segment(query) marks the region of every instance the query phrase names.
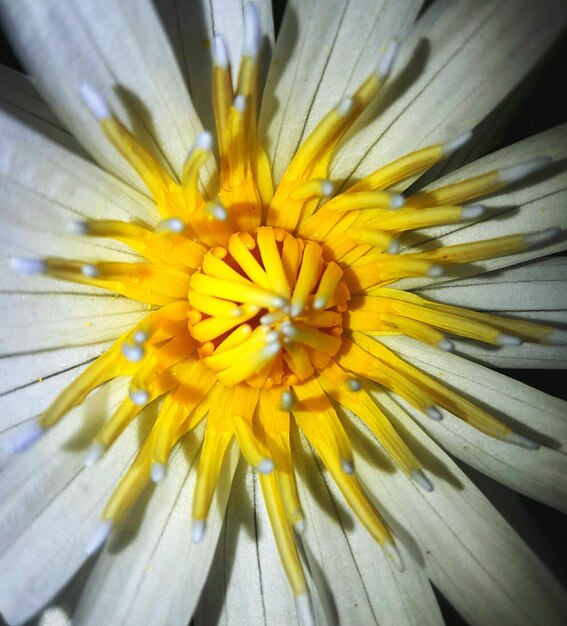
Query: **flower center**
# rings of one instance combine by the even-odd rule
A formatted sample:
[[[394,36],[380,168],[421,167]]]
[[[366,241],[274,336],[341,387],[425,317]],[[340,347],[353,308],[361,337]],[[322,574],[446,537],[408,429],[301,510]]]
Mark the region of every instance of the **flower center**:
[[[198,352],[206,365],[215,371],[220,382],[229,387],[244,381],[252,386],[266,389],[279,385],[289,386],[306,379],[317,369],[325,368],[341,346],[343,314],[351,294],[342,278],[343,272],[335,261],[324,261],[322,247],[315,242],[295,237],[282,229],[263,226],[252,232],[240,232],[232,235],[226,247],[213,247],[205,255],[200,269],[193,274],[190,282],[189,301],[193,309],[189,315],[190,333],[200,345]]]

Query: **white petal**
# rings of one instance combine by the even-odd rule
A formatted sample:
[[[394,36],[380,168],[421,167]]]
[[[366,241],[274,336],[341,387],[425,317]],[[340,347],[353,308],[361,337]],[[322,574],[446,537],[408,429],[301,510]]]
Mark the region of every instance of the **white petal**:
[[[238,456],[234,445],[221,475],[218,492],[213,501],[203,542],[196,544],[190,541],[190,511],[196,476],[195,463],[201,443],[202,433],[202,428],[199,433],[190,435],[184,444],[173,453],[165,477],[159,485],[151,490],[151,497],[145,508],[143,502],[136,506],[116,530],[96,563],[73,620],[82,625],[120,623],[125,625],[150,624],[169,624],[183,626],[189,622],[205,581],[215,550]]]
[[[40,3],[25,0],[17,3],[6,1],[2,3],[8,31],[24,65],[35,78],[38,90],[83,146],[106,168],[139,187],[141,183],[128,165],[109,144],[80,96],[80,87],[87,83],[102,92],[113,108],[160,161],[179,174],[194,138],[201,127],[186,90],[173,53],[151,3],[145,0],[132,4],[103,0],[90,1],[74,0],[65,3],[55,0]]]
[[[420,295],[438,302],[495,313],[501,315],[565,327],[567,323],[567,257],[554,257],[533,262],[492,273],[437,285],[420,291]],[[565,346],[525,343],[521,347],[505,346],[498,349],[475,342],[460,341],[456,339],[457,352],[494,366],[508,368],[567,368],[567,357]]]
[[[519,233],[525,233],[542,230],[555,225],[567,229],[567,213],[564,209],[567,185],[567,173],[560,163],[567,155],[567,123],[539,134],[480,159],[444,177],[428,188],[432,188],[498,169],[515,165],[543,156],[551,157],[554,163],[529,177],[480,201],[486,209],[482,220],[464,225],[460,224],[422,230],[411,235],[411,242],[404,247],[405,252],[436,247],[440,245],[450,245],[471,242]],[[399,283],[406,288],[415,288],[503,268],[564,250],[567,246],[567,238],[559,236],[542,245],[536,246],[520,253],[449,269],[442,278],[409,279]]]
[[[391,83],[391,92],[376,104],[377,117],[345,147],[333,168],[333,175],[338,178],[359,177],[400,156],[425,145],[448,139],[479,124],[527,75],[547,51],[564,26],[567,16],[561,0],[545,0],[541,6],[529,0],[509,0],[496,4],[462,0],[454,2],[435,2],[419,21],[403,46]]]
[[[91,438],[107,412],[113,409],[124,396],[126,385],[124,380],[117,380],[104,387],[52,429],[31,449],[18,456],[3,470],[0,488],[1,505],[0,514],[0,566],[11,575],[0,578],[0,606],[8,621],[21,623],[30,618],[58,592],[82,565],[86,557],[84,547],[98,520],[112,487],[123,470],[132,459],[139,442],[140,435],[147,432],[148,420],[153,409],[149,409],[145,417],[130,426],[95,468],[88,471],[83,468],[83,457]]]
[[[212,43],[214,34],[220,34],[226,43],[232,68],[233,83],[236,84],[239,60],[242,54],[243,10],[245,3],[240,0],[205,0],[200,6],[181,0],[156,0],[155,4],[176,55],[185,80],[189,88],[195,108],[205,128],[214,129],[211,95]],[[260,79],[260,94],[261,94],[270,57],[270,50],[274,40],[274,31],[271,2],[267,0],[254,1],[259,11],[264,41],[261,52],[261,60],[263,67]]]
[[[357,457],[357,471],[361,480],[376,497],[380,510],[398,523],[394,529],[400,541],[421,565],[434,583],[469,624],[545,624],[560,623],[565,610],[565,597],[559,585],[480,492],[458,467],[395,403],[385,401],[384,408],[394,423],[412,444],[434,484],[434,491],[426,493],[406,479],[400,472],[386,473],[377,468],[375,458],[363,453]]]
[[[419,0],[397,3],[378,0],[304,2],[296,0],[288,3],[274,51],[261,111],[260,128],[263,144],[272,162],[275,180],[279,180],[300,142],[328,111],[337,104],[342,96],[354,90],[360,81],[375,69],[380,48],[389,40],[409,29],[421,5]]]
[[[445,447],[453,454],[475,468],[519,492],[563,510],[567,501],[567,456],[564,451],[567,444],[567,403],[505,376],[453,354],[444,353],[406,338],[380,338],[383,342],[409,362],[493,413],[516,431],[543,445],[537,450],[529,450],[483,435],[444,410],[445,419],[436,422],[407,407],[412,416]]]
[[[46,105],[28,77],[10,68],[0,65],[0,96],[1,108],[13,116],[23,121],[26,125],[31,127],[72,151],[84,157],[87,156],[85,152]]]

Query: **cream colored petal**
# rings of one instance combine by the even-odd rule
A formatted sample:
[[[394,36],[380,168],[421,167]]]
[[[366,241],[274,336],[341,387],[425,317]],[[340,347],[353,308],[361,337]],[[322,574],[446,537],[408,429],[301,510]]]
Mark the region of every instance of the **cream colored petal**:
[[[102,166],[140,188],[141,182],[126,163],[109,144],[81,98],[80,88],[85,82],[103,93],[113,108],[163,164],[179,174],[194,138],[200,127],[174,56],[151,2],[147,0],[136,2],[115,2],[111,0],[50,0],[38,3],[33,0],[14,2],[3,0],[2,7],[7,30],[23,63],[34,79],[38,89],[46,101],[78,140]]]
[[[86,560],[85,546],[97,524],[105,502],[118,478],[128,463],[132,460],[140,438],[146,432],[153,409],[148,409],[144,418],[131,425],[96,466],[87,470],[83,466],[83,458],[92,436],[105,416],[124,396],[127,381],[119,378],[88,398],[84,404],[70,413],[65,419],[44,435],[34,447],[19,455],[3,470],[0,486],[0,565],[3,571],[11,574],[0,578],[0,609],[9,623],[22,624],[47,603],[67,582]]]
[[[493,413],[516,431],[540,443],[539,450],[530,450],[491,438],[482,434],[444,410],[445,418],[438,423],[406,406],[414,419],[455,456],[516,491],[565,511],[567,500],[567,423],[565,419],[567,403],[505,376],[453,354],[444,353],[406,338],[380,338],[383,342],[409,362]]]
[[[471,242],[519,233],[533,232],[555,226],[567,229],[567,213],[565,206],[567,199],[567,171],[563,162],[567,154],[567,123],[529,138],[478,160],[441,179],[433,186],[438,186],[502,168],[509,167],[540,157],[549,156],[553,161],[550,165],[513,185],[477,202],[486,207],[486,212],[481,221],[422,230],[407,237],[403,251],[414,251],[448,245]],[[567,246],[567,238],[563,234],[542,245],[536,246],[520,253],[447,269],[446,275],[438,279],[409,279],[399,283],[405,288],[417,288],[507,267],[564,250]]]
[[[219,487],[208,518],[207,531],[201,544],[193,544],[190,538],[190,511],[196,476],[196,467],[203,429],[196,435],[191,435],[172,455],[165,478],[160,484],[145,493],[150,502],[138,504],[111,537],[98,560],[90,577],[74,618],[74,623],[80,626],[106,624],[136,625],[143,624],[164,624],[184,626],[189,623],[207,576],[222,525],[223,517],[238,456],[235,445],[227,459],[220,477]]]
[[[526,0],[503,0],[496,2],[479,2],[475,0],[441,1],[431,5],[404,44],[393,76],[389,93],[376,103],[376,119],[359,132],[354,140],[346,144],[333,167],[333,175],[338,178],[359,177],[394,159],[420,147],[446,140],[476,126],[505,98],[515,89],[549,49],[564,27],[567,17],[562,0],[544,0],[541,4]]]
[[[243,27],[243,9],[246,3],[244,0],[207,0],[199,3],[182,0],[156,0],[155,4],[175,53],[196,110],[205,128],[214,130],[211,95],[212,45],[213,34],[220,34],[226,43],[232,64],[234,85],[236,83],[238,64],[241,54]],[[271,2],[267,0],[261,0],[254,3],[259,10],[264,42],[262,49],[262,63],[264,70],[261,77],[260,92],[265,79],[274,39],[274,29]]]
[[[306,2],[293,0],[288,3],[273,55],[260,117],[260,129],[262,141],[272,162],[275,180],[279,180],[301,141],[317,123],[344,95],[348,95],[376,67],[380,48],[390,39],[403,34],[409,30],[421,5],[421,0],[411,0],[401,3],[378,0],[360,0],[349,2],[345,0]]]
[[[262,493],[254,472],[242,461],[236,472],[223,526],[207,582],[194,617],[195,626],[208,626],[214,624],[223,624],[227,626],[237,626],[244,620],[248,626],[265,626],[281,623],[291,626],[299,626],[293,596],[283,570],[262,499]]]
[[[495,313],[500,315],[540,322],[565,328],[567,324],[567,257],[553,257],[478,276],[437,285],[420,291],[420,295],[432,300],[452,305]],[[526,343],[521,346],[504,346],[498,349],[475,342],[460,341],[455,339],[458,353],[497,367],[512,368],[567,368],[567,351],[565,346]]]
[[[86,153],[55,116],[44,102],[29,78],[23,74],[8,67],[0,65],[0,109],[23,121],[26,125],[31,127],[72,151],[84,157]]]
[[[39,291],[63,290],[77,292],[86,292],[94,290],[34,276],[25,277],[5,267],[10,256],[38,256],[49,255],[88,260],[138,261],[139,257],[124,245],[111,240],[72,236],[67,230],[71,223],[87,219],[117,219],[125,221],[139,220],[151,224],[157,223],[158,214],[152,201],[83,159],[38,134],[7,114],[0,113],[0,132],[2,148],[0,152],[0,176],[2,187],[2,228],[0,234],[0,258],[3,265],[0,280],[2,291],[25,291],[35,289]]]
[[[434,485],[434,490],[427,494],[398,471],[386,473],[378,467],[375,458],[360,453],[355,459],[357,475],[376,498],[378,506],[388,519],[395,520],[394,533],[436,586],[459,612],[467,624],[475,625],[496,624],[559,624],[566,609],[565,595],[562,589],[495,509],[451,459],[393,402],[384,401],[384,408],[417,453]]]

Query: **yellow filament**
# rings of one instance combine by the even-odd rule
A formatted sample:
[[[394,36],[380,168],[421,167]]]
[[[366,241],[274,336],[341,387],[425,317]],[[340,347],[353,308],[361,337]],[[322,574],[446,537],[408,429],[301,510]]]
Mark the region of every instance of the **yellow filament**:
[[[390,209],[394,195],[390,193],[381,191],[351,192],[341,194],[326,203],[322,208],[327,211],[343,212],[368,209],[381,211]]]
[[[229,110],[234,98],[231,76],[231,71],[230,66],[224,67],[215,64],[213,68],[212,80],[213,108],[217,133],[216,134],[219,144],[219,150],[222,158],[226,153],[227,149],[228,130],[227,125]]]
[[[450,207],[441,207],[415,210],[409,209],[402,209],[398,211],[385,214],[367,223],[365,227],[399,232],[438,225],[452,223],[462,219],[463,208],[458,206]]]
[[[262,227],[257,230],[257,240],[258,246],[269,284],[272,290],[284,297],[289,298],[290,292],[290,288],[279,251],[276,242],[276,234],[273,228],[266,227]]]
[[[185,202],[186,214],[189,219],[199,210],[203,208],[205,201],[199,189],[199,178],[201,169],[204,165],[210,156],[210,152],[197,146],[192,151],[187,160],[184,166],[182,177],[182,189]]]
[[[363,244],[368,244],[373,247],[385,250],[390,246],[395,239],[391,234],[378,230],[374,230],[354,228],[348,231],[348,237],[355,242]]]
[[[101,444],[106,448],[110,446],[122,433],[131,421],[139,414],[143,407],[134,404],[130,398],[126,398],[120,405],[111,417],[102,427],[93,438],[94,441]]]
[[[248,235],[242,235],[239,232],[230,238],[229,245],[229,252],[252,281],[257,285],[267,290],[271,290],[272,288],[270,281],[266,272],[261,266],[251,253],[250,250],[255,248],[256,245],[253,239]]]
[[[308,295],[310,294],[320,276],[322,268],[321,258],[322,252],[321,247],[317,244],[313,242],[308,242],[304,250],[298,276],[293,291],[291,301],[291,307],[292,315],[298,315],[304,308],[307,302]]]

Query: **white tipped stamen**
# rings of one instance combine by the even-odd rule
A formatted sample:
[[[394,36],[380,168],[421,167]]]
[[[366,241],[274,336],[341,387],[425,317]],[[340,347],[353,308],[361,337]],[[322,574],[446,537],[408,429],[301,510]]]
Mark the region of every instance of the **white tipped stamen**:
[[[399,194],[396,194],[391,197],[389,205],[389,209],[392,210],[396,210],[404,206],[405,202],[405,199],[403,195]]]
[[[244,8],[244,21],[243,48],[242,54],[246,57],[250,57],[254,58],[258,56],[260,50],[262,38],[262,30],[259,13],[255,4],[249,3]]]
[[[284,318],[286,313],[279,309],[272,312],[265,314],[260,317],[260,323],[263,325],[269,326]]]
[[[100,272],[96,265],[92,264],[84,264],[81,268],[81,272],[84,276],[89,277],[95,277],[99,276]]]
[[[301,626],[316,626],[315,613],[310,595],[308,591],[305,591],[295,597],[296,609]]]
[[[88,84],[84,84],[79,88],[84,101],[87,106],[96,119],[100,121],[112,117],[112,114],[107,103],[101,94]]]
[[[519,337],[502,333],[497,337],[497,342],[499,346],[520,346],[522,343],[522,339]]]
[[[438,408],[434,406],[429,406],[424,409],[425,414],[429,416],[432,420],[438,421],[442,420],[442,415]]]
[[[280,410],[285,411],[290,411],[293,407],[294,402],[293,401],[293,396],[289,390],[285,390],[281,392],[280,403]]]
[[[88,234],[88,222],[82,221],[75,221],[67,224],[66,229],[68,233],[77,236],[83,236]]]
[[[442,148],[443,150],[443,154],[447,156],[453,153],[468,142],[473,137],[473,132],[470,130],[463,133],[444,143]]]
[[[298,333],[298,330],[291,322],[288,321],[284,322],[280,325],[280,332],[287,337],[292,338],[296,337]]]
[[[399,48],[399,46],[396,40],[392,39],[384,46],[376,71],[377,76],[382,80],[386,79],[390,73],[396,58]]]
[[[334,184],[330,181],[325,180],[321,184],[321,191],[322,197],[329,197],[333,194],[334,190]]]
[[[185,229],[185,223],[181,219],[177,218],[168,218],[170,219],[163,220],[158,223],[155,228],[155,232],[159,234],[182,233]]]
[[[198,149],[204,151],[211,152],[213,148],[214,142],[212,134],[208,131],[205,130],[200,132],[197,136],[194,145],[193,150]]]
[[[427,276],[434,278],[439,277],[444,275],[444,268],[438,265],[433,265],[428,269],[427,274]]]
[[[540,445],[534,441],[524,436],[514,432],[510,432],[503,440],[514,445],[530,450],[535,450],[539,449]]]
[[[439,342],[438,347],[443,350],[446,351],[451,352],[455,350],[455,346],[453,342],[445,338]]]
[[[429,492],[433,492],[433,485],[431,482],[421,470],[413,470],[411,473],[411,477],[413,481],[419,485],[424,491]]]
[[[204,211],[206,215],[213,219],[220,221],[226,221],[228,218],[228,213],[225,207],[217,203],[210,203],[205,206]]]
[[[352,110],[353,104],[353,99],[350,97],[345,97],[339,102],[335,109],[336,113],[341,117],[346,116]]]
[[[272,472],[274,468],[273,460],[268,458],[264,458],[256,467],[256,471],[261,474],[268,474]]]
[[[136,390],[131,390],[129,394],[131,399],[133,403],[139,406],[144,406],[149,400],[149,394],[147,390],[141,389]]]
[[[461,214],[461,219],[474,219],[479,217],[483,215],[485,211],[484,207],[480,205],[471,205],[462,209]]]
[[[205,520],[199,519],[193,519],[191,526],[191,541],[196,544],[201,543],[205,533],[206,528],[206,524]]]
[[[354,467],[353,463],[347,460],[343,459],[341,459],[341,466],[343,470],[346,474],[351,475],[354,473]]]
[[[244,113],[246,109],[246,99],[244,95],[240,94],[238,94],[234,99],[233,104],[233,108],[240,113]]]
[[[361,390],[362,389],[362,385],[361,380],[353,376],[349,376],[347,379],[347,385],[350,391],[357,392]]]
[[[90,556],[97,552],[104,544],[107,540],[112,529],[113,524],[111,520],[101,520],[88,540],[85,546],[85,551],[88,556]]]
[[[292,304],[290,308],[290,313],[291,317],[298,317],[303,311],[306,305],[302,302],[297,302],[293,304]]]
[[[149,337],[149,333],[146,331],[141,329],[137,329],[133,334],[133,338],[134,342],[138,344],[142,344],[146,342],[147,341]]]
[[[224,40],[222,36],[216,34],[213,39],[213,61],[215,65],[223,69],[227,69],[229,65],[229,57],[227,47]]]
[[[499,169],[497,182],[505,184],[511,184],[537,171],[550,164],[553,160],[549,157],[540,157],[530,161],[505,168]]]
[[[314,299],[313,304],[313,309],[317,310],[321,310],[325,308],[326,304],[327,304],[328,298],[324,296],[318,296]]]
[[[405,566],[402,559],[401,555],[396,545],[392,543],[387,541],[382,546],[383,551],[390,562],[401,572],[405,571]]]
[[[91,467],[101,458],[105,451],[105,446],[100,443],[96,442],[91,445],[87,451],[83,463],[85,467]]]
[[[546,242],[557,237],[561,233],[561,229],[558,227],[551,227],[546,229],[526,234],[524,237],[524,241],[526,245],[531,246],[536,246]]]
[[[554,329],[552,333],[546,339],[548,344],[555,345],[567,345],[567,330]]]
[[[166,468],[164,464],[160,463],[153,462],[151,466],[151,478],[153,482],[157,484],[157,483],[161,482],[165,475],[165,470]]]
[[[283,297],[279,296],[275,296],[272,300],[272,305],[274,308],[283,309],[289,305],[289,303],[287,299]]]
[[[400,244],[398,239],[392,239],[385,251],[387,255],[388,254],[396,254],[399,252],[400,248]]]
[[[141,346],[123,343],[121,347],[121,352],[125,358],[129,361],[133,363],[139,362],[144,356],[144,350]]]
[[[46,269],[46,265],[45,261],[38,259],[18,257],[14,257],[10,259],[10,267],[17,272],[28,274],[38,274],[43,273]]]
[[[306,521],[302,518],[293,523],[293,527],[296,533],[300,534],[304,534],[306,526],[305,522]]]
[[[34,420],[19,429],[8,441],[7,446],[7,451],[11,454],[16,454],[25,451],[35,443],[41,436],[45,432],[37,422]]]

